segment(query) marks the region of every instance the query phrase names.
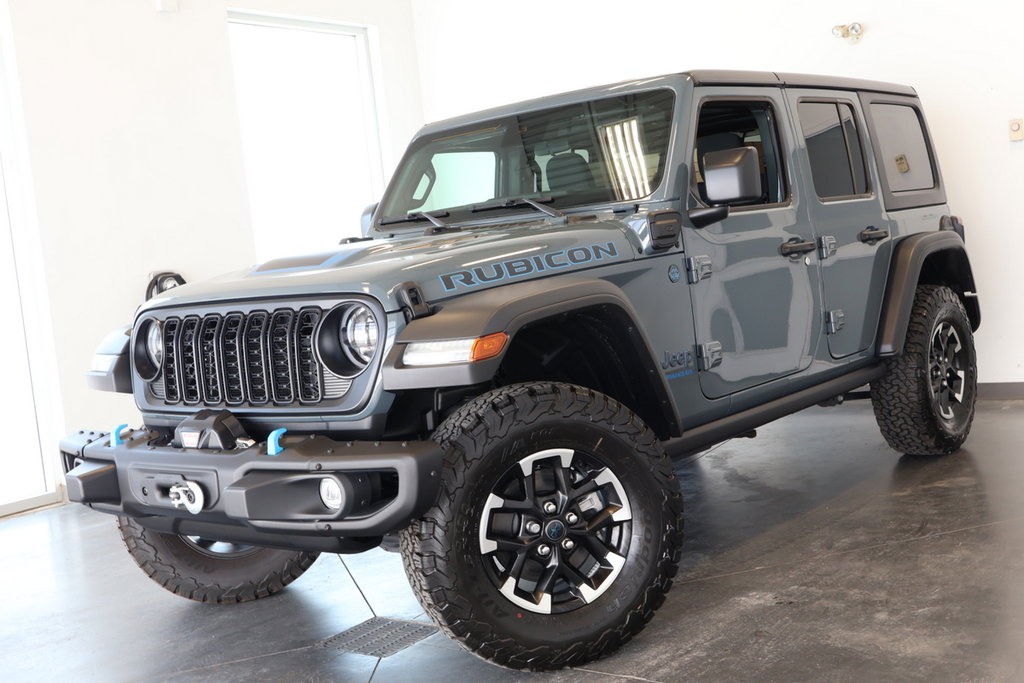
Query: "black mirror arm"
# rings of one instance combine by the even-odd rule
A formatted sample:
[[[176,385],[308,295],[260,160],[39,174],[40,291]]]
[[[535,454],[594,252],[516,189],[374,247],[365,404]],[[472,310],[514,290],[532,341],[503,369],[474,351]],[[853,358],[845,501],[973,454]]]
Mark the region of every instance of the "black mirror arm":
[[[700,229],[721,221],[728,217],[730,208],[728,205],[723,204],[706,207],[702,207],[691,209],[687,212],[687,216],[695,228]]]

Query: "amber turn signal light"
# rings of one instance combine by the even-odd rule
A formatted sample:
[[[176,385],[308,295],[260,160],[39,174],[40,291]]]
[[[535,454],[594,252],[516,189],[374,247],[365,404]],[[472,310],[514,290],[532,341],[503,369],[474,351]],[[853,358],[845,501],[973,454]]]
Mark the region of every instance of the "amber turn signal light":
[[[509,338],[507,334],[503,332],[499,332],[478,338],[474,341],[470,357],[470,361],[478,361],[492,358],[500,354],[504,348]]]

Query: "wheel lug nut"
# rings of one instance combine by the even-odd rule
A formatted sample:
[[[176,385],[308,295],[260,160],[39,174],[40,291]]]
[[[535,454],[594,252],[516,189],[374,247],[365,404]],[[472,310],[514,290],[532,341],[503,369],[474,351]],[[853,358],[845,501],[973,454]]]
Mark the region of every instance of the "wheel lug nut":
[[[565,539],[562,544],[563,548],[568,551],[573,549],[575,546],[574,542],[570,539]]]
[[[538,554],[544,557],[548,556],[551,551],[550,547],[547,545],[540,545],[537,549]]]
[[[528,533],[532,534],[536,534],[540,532],[541,526],[537,521],[531,521],[526,524],[526,529]]]
[[[553,514],[556,512],[557,508],[556,504],[552,501],[544,502],[543,508],[544,512],[548,514]]]
[[[566,522],[571,525],[576,524],[578,520],[578,516],[575,514],[570,512],[566,517]]]

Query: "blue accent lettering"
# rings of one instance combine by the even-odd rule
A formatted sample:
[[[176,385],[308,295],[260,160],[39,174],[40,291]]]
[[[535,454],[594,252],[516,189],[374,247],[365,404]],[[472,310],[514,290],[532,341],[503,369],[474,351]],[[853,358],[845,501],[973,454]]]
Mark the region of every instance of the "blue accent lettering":
[[[589,261],[593,258],[591,250],[586,248],[579,247],[568,250],[567,256],[570,261],[575,264],[581,264]]]
[[[593,254],[596,260],[602,260],[604,256],[613,257],[617,256],[617,251],[613,242],[609,242],[603,247],[596,244],[592,246]]]
[[[503,267],[500,263],[496,263],[489,266],[493,271],[493,275],[489,276],[484,276],[484,267],[477,267],[472,270],[477,279],[482,283],[487,283],[497,281],[505,278],[505,271]]]
[[[601,260],[619,255],[614,242],[608,242],[604,245],[593,245],[549,252],[541,255],[534,255],[527,258],[520,258],[476,267],[471,270],[461,270],[442,274],[438,276],[446,293],[461,288],[468,288],[555,269],[559,269]]]
[[[684,371],[675,373],[666,376],[666,379],[670,380],[687,376],[692,375],[694,371],[692,369]]]

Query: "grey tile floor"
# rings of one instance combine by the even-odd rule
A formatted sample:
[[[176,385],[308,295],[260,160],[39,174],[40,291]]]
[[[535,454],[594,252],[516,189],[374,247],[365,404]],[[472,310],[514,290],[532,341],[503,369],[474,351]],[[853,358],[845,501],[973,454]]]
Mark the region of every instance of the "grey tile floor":
[[[616,654],[582,668],[543,675],[508,671],[479,660],[438,634],[384,660],[318,648],[316,643],[376,615],[427,621],[405,581],[399,557],[379,550],[357,556],[322,556],[312,569],[277,597],[237,606],[204,606],[174,596],[150,582],[126,555],[109,517],[72,505],[0,520],[0,681],[507,681],[542,678],[553,681],[1024,681],[1024,402],[982,402],[967,448],[951,456],[935,459],[900,456],[883,445],[866,402],[805,411],[762,429],[757,439],[731,441],[677,466],[686,499],[687,542],[677,581],[663,608],[644,632]]]

